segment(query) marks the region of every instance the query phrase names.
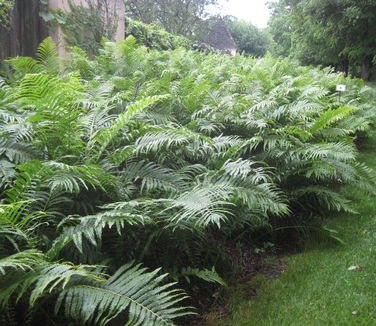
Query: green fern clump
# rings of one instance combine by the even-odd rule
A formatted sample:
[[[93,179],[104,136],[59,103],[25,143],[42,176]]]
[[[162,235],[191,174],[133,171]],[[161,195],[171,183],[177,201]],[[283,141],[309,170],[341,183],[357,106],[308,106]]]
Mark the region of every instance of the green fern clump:
[[[0,234],[0,302],[5,316],[10,316],[9,307],[16,299],[16,309],[26,313],[23,320],[40,320],[42,311],[48,311],[48,317],[57,324],[69,321],[84,324],[172,325],[172,319],[192,313],[183,300],[187,297],[170,282],[194,288],[204,281],[224,285],[223,278],[231,267],[231,259],[224,247],[239,236],[265,227],[272,228],[274,221],[291,216],[302,219],[335,211],[352,211],[351,203],[339,189],[348,182],[358,185],[360,191],[375,192],[375,171],[357,163],[357,145],[375,125],[374,101],[370,89],[357,80],[347,78],[328,69],[300,67],[287,59],[276,59],[270,56],[260,59],[201,53],[180,49],[161,52],[138,46],[134,36],[117,43],[105,42],[98,56],[90,60],[82,50],[75,48],[70,61],[63,63],[56,58],[53,43],[48,39],[40,45],[37,58],[15,58],[8,61],[13,76],[0,81]],[[335,91],[336,84],[346,84],[348,90],[340,99]]]

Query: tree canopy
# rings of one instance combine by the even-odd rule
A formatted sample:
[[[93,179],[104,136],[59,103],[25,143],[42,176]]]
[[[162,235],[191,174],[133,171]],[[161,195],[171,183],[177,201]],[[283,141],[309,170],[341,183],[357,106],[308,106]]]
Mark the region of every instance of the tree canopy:
[[[157,0],[153,1],[147,0],[129,0],[125,3],[128,5],[130,15],[135,18],[147,24],[154,23],[158,23],[170,33],[181,35],[192,38],[200,34],[200,31],[204,22],[204,18],[208,16],[206,10],[209,6],[217,4],[218,0]]]
[[[304,64],[316,64],[331,65],[346,72],[350,69],[355,74],[360,73],[361,77],[366,80],[370,78],[372,63],[376,50],[376,41],[374,37],[376,30],[375,20],[376,16],[376,2],[372,0],[357,1],[347,0],[282,0],[275,4],[271,4],[273,12],[270,22],[270,30],[277,44],[276,54],[288,55],[296,57]]]
[[[247,22],[243,20],[232,19],[227,19],[227,25],[236,43],[238,48],[238,52],[252,55],[258,57],[262,57],[271,47],[272,39],[270,35],[266,30],[262,30],[258,28],[252,24]]]

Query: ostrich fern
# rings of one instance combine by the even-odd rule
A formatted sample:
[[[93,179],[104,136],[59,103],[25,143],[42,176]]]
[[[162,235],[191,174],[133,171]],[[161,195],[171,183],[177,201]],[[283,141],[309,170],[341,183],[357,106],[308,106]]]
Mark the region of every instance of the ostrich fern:
[[[351,204],[338,188],[348,182],[358,185],[360,191],[375,192],[376,172],[357,162],[357,144],[374,125],[376,116],[372,94],[361,82],[347,78],[328,69],[301,67],[286,59],[275,59],[270,56],[260,59],[198,53],[181,49],[160,52],[138,47],[133,37],[118,43],[105,42],[98,56],[90,60],[82,50],[74,48],[71,61],[61,62],[50,39],[45,40],[38,49],[36,59],[18,57],[6,61],[12,73],[0,81],[0,287],[0,301],[7,317],[12,302],[20,313],[28,310],[27,320],[41,319],[41,310],[58,325],[69,321],[82,324],[172,325],[172,319],[189,313],[182,300],[187,296],[172,285],[171,280],[179,280],[179,285],[203,285],[197,279],[224,284],[220,276],[230,268],[231,261],[224,247],[240,234],[252,235],[252,230],[268,226],[289,215],[301,218],[333,211],[352,211]],[[346,84],[348,90],[339,104],[334,90],[337,83]],[[51,310],[51,304],[55,305],[55,315]]]

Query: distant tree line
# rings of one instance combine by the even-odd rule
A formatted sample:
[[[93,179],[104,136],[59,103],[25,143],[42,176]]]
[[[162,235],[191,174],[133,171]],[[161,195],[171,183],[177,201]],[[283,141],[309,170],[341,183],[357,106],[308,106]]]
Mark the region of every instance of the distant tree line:
[[[247,55],[262,56],[268,51],[278,56],[292,57],[299,60],[301,64],[331,66],[340,71],[361,77],[365,80],[370,80],[374,63],[376,44],[375,34],[376,30],[376,0],[281,0],[269,3],[272,13],[267,29],[258,28],[250,23],[228,16],[220,18],[225,22],[237,45],[239,52]],[[154,23],[158,24],[171,33],[187,37],[194,41],[201,40],[209,30],[212,22],[218,18],[211,16],[208,7],[218,5],[218,0],[156,0],[151,2],[147,0],[127,0],[129,16],[146,23]]]
[[[302,64],[333,66],[338,70],[360,76],[365,80],[369,80],[371,76],[376,47],[376,0],[370,0],[290,0],[280,0],[279,2],[270,4],[272,11],[272,16],[269,22],[269,30],[276,43],[274,51],[278,55],[294,57],[300,60]]]
[[[154,46],[164,48],[172,42],[174,45],[184,41],[177,40],[158,29],[158,25],[171,34],[183,36],[194,42],[200,41],[204,39],[214,22],[220,19],[226,24],[237,45],[238,52],[248,55],[260,57],[270,50],[274,55],[294,58],[304,65],[314,65],[333,66],[338,70],[367,80],[371,79],[374,66],[376,51],[376,0],[280,0],[269,4],[272,14],[267,29],[258,28],[250,23],[230,16],[221,17],[213,16],[208,8],[218,6],[218,0],[126,0],[128,16],[147,24],[154,24],[156,28],[150,29],[132,22],[132,33],[142,34],[143,39]],[[103,36],[108,37],[107,33],[98,30],[98,18],[91,19],[92,12],[87,20],[81,12],[74,16],[74,12],[68,16],[78,18],[73,22],[66,17],[64,26],[71,29],[69,35],[76,33],[75,38],[82,37],[76,25],[85,24],[88,20],[92,22],[96,45],[100,45],[100,41]],[[0,25],[5,26],[9,23],[9,13],[13,7],[15,0],[2,0],[0,4]],[[87,46],[81,44],[87,42],[86,37],[79,42],[86,51]],[[86,7],[80,11],[89,11]],[[157,40],[153,39],[156,34]]]
[[[264,56],[267,51],[272,51],[273,47],[273,42],[272,37],[268,30],[259,28],[248,22],[243,20],[239,20],[234,17],[228,17],[226,20],[226,24],[236,43],[238,52],[248,55],[259,57]]]
[[[220,17],[209,14],[208,8],[218,6],[218,0],[158,0],[150,2],[149,0],[127,0],[128,12],[128,16],[147,24],[158,24],[170,33],[184,36],[194,41],[202,41],[216,21],[221,20],[226,24],[237,45],[238,52],[255,56],[263,56],[267,50],[271,50],[273,41],[269,33],[265,30],[260,29],[250,23],[243,21],[231,16]]]
[[[205,29],[206,23],[206,19],[210,16],[206,9],[210,6],[214,6],[218,4],[218,0],[156,0],[152,1],[148,0],[125,0],[128,7],[128,14],[132,17],[148,24],[156,23],[160,25],[170,33],[180,35],[191,38],[198,38]]]

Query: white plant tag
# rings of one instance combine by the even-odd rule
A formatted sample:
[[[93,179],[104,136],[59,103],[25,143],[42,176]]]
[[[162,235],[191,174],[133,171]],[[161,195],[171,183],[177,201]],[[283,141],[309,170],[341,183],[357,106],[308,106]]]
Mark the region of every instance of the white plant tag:
[[[341,92],[346,91],[346,85],[337,85],[336,87],[336,91],[340,91]]]

